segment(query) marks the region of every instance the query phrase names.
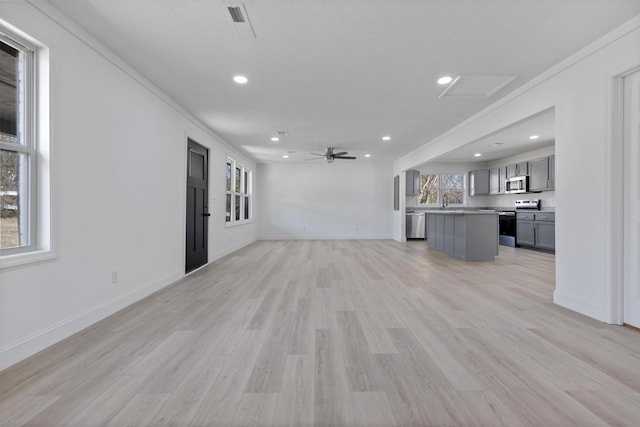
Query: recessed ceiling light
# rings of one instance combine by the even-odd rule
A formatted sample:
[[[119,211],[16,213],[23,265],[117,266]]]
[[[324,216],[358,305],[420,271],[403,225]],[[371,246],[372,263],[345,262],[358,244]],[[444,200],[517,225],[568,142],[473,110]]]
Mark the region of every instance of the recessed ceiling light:
[[[443,76],[437,80],[437,83],[441,85],[445,85],[448,84],[453,80],[451,76]]]
[[[241,75],[237,75],[232,79],[237,83],[242,84],[246,84],[248,81],[247,77]]]
[[[539,135],[532,135],[528,138],[531,140],[534,140],[539,138]]]
[[[289,158],[289,155],[285,154],[286,155],[282,155],[282,158],[287,159]]]
[[[364,157],[366,158],[370,158],[371,156],[371,154],[365,154]]]
[[[474,157],[480,157],[483,155],[480,153],[476,153],[475,152]]]
[[[388,141],[392,138],[389,136],[383,136],[382,139],[384,141]]]
[[[272,141],[276,142],[280,140],[279,139],[278,137],[272,137],[271,140]]]

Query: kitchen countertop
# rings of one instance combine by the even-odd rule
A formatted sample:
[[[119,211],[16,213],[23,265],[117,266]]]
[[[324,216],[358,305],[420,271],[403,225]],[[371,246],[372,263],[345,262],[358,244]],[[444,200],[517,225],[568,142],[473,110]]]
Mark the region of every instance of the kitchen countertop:
[[[543,207],[539,210],[516,210],[515,207],[464,207],[456,208],[428,207],[420,207],[418,208],[407,208],[405,213],[435,213],[449,211],[462,212],[466,213],[488,211],[502,212],[503,211],[522,211],[545,212],[555,212],[555,207]]]
[[[467,210],[438,210],[434,211],[430,211],[429,213],[435,214],[458,215],[497,215],[498,213],[497,211],[489,210],[473,210],[475,211]]]

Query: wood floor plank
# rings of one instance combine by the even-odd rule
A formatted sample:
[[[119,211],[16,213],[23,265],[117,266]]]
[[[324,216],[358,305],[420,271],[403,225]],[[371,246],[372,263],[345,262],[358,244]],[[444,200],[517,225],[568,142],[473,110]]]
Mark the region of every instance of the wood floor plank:
[[[312,426],[314,418],[314,377],[315,373],[314,360],[314,354],[310,355],[291,355],[287,356],[282,386],[282,390],[279,395],[273,422],[274,427],[287,426]]]
[[[268,427],[272,426],[278,394],[276,393],[244,393],[241,398],[235,415],[229,426],[232,427]]]
[[[393,427],[398,425],[391,410],[386,392],[364,392],[351,392],[351,398],[354,414],[354,421],[353,426],[364,427]]]
[[[554,255],[503,246],[494,262],[466,263],[427,249],[425,242],[398,242],[386,240],[333,241],[259,241],[210,264],[158,292],[0,373],[0,426],[57,426],[132,425],[166,426],[201,425],[348,426],[566,426],[637,425],[640,418],[640,339],[637,331],[599,322],[553,304],[555,264]]]
[[[150,394],[136,394],[127,404],[127,405],[112,418],[107,425],[109,427],[123,427],[146,426],[150,424],[152,419],[157,412],[164,404],[171,394],[167,393],[152,393]]]
[[[289,348],[287,344],[290,342],[295,326],[295,314],[292,312],[281,312],[276,313],[259,355],[248,381],[245,390],[246,393],[267,393],[280,392],[282,379],[286,361],[287,352]]]
[[[316,335],[314,405],[314,425],[347,426],[353,424],[353,413],[351,405],[349,386],[346,376],[346,370],[343,361],[339,335],[336,329],[316,329]]]
[[[338,330],[340,335],[343,354],[343,359],[351,391],[377,391],[382,390],[382,381],[370,352],[365,336],[356,313],[352,311],[337,311]]]
[[[3,415],[0,419],[0,426],[4,427],[19,426],[25,424],[51,405],[61,397],[56,395],[44,396],[30,396],[20,399],[11,399],[15,401],[7,402],[7,407],[3,410]]]
[[[265,332],[258,330],[246,330],[242,335],[241,339],[235,347],[229,359],[218,375],[207,394],[187,424],[200,425],[228,425],[235,417],[243,392],[264,340]]]

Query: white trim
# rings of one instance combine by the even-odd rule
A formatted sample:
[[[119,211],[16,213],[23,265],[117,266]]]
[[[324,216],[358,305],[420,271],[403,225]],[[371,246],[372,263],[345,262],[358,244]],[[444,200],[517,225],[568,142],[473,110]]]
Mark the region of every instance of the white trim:
[[[209,259],[210,259],[209,263],[213,262],[220,259],[249,245],[257,241],[259,239],[253,239],[247,240],[243,242],[238,243],[226,248],[226,249],[218,251],[214,253],[209,252]]]
[[[303,236],[293,235],[283,235],[263,236],[259,236],[257,240],[262,240],[266,241],[271,240],[393,240],[397,241],[392,235],[388,235],[384,235],[374,236],[350,235],[352,236],[346,235],[329,236],[325,235],[307,235]]]
[[[17,266],[31,263],[35,263],[49,260],[57,258],[58,256],[56,252],[48,250],[42,251],[34,251],[19,253],[11,255],[4,255],[0,257],[0,269],[3,269]]]
[[[224,199],[224,213],[225,227],[228,228],[252,223],[253,219],[254,206],[253,189],[252,183],[253,179],[253,171],[245,166],[243,163],[236,160],[227,154],[224,167],[225,173],[225,179],[224,186],[225,190]],[[240,219],[235,219],[237,214],[235,200],[235,196],[240,196]],[[231,190],[227,190],[227,166],[230,165],[232,170],[230,172],[231,184],[230,186]],[[231,196],[230,207],[231,207],[230,220],[227,222],[227,207],[226,202],[229,195]],[[249,198],[249,218],[244,218],[246,202],[245,198]],[[236,173],[240,168],[240,192],[236,191],[237,186]],[[247,192],[243,192],[246,187]]]
[[[122,296],[117,297],[76,314],[6,346],[0,348],[0,371],[88,327],[109,316],[184,277],[184,272],[175,272],[145,285]]]
[[[555,290],[553,294],[553,302],[556,304],[568,309],[604,322],[607,322],[606,309],[586,300],[577,298],[557,290]]]
[[[30,37],[26,37],[5,22],[0,20],[0,42],[18,51],[17,61],[19,70],[16,76],[19,82],[16,87],[16,96],[23,102],[18,102],[16,114],[16,143],[0,143],[0,149],[10,152],[18,153],[18,172],[25,175],[19,184],[18,215],[20,219],[19,226],[20,242],[18,247],[0,248],[0,268],[3,264],[1,260],[8,256],[30,253],[49,248],[40,246],[39,227],[42,214],[39,205],[39,175],[39,160],[41,156],[38,149],[40,145],[39,141],[40,113],[39,103],[41,99],[38,92],[40,78],[48,79],[48,68],[45,76],[40,75],[38,64],[41,58],[40,50],[47,50],[41,44],[33,42]]]
[[[608,238],[605,243],[608,255],[605,266],[608,280],[605,298],[607,310],[606,323],[622,325],[624,321],[624,266],[623,262],[624,254],[624,142],[624,106],[624,95],[623,90],[625,77],[640,69],[640,64],[630,64],[623,73],[609,76],[609,95],[611,110],[607,118],[608,122],[609,136],[607,142],[607,164],[609,169],[606,175],[609,179],[609,194],[606,213],[606,223],[609,229]]]

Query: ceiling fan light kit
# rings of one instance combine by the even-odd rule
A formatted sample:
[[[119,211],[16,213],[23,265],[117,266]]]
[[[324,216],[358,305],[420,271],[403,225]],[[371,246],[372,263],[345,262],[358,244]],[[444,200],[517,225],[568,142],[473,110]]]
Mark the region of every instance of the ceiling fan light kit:
[[[325,154],[309,153],[310,154],[318,157],[304,160],[313,160],[324,159],[328,163],[333,163],[333,161],[337,159],[348,160],[354,160],[358,157],[352,156],[347,156],[348,152],[344,151],[334,153],[335,147],[325,147]]]

